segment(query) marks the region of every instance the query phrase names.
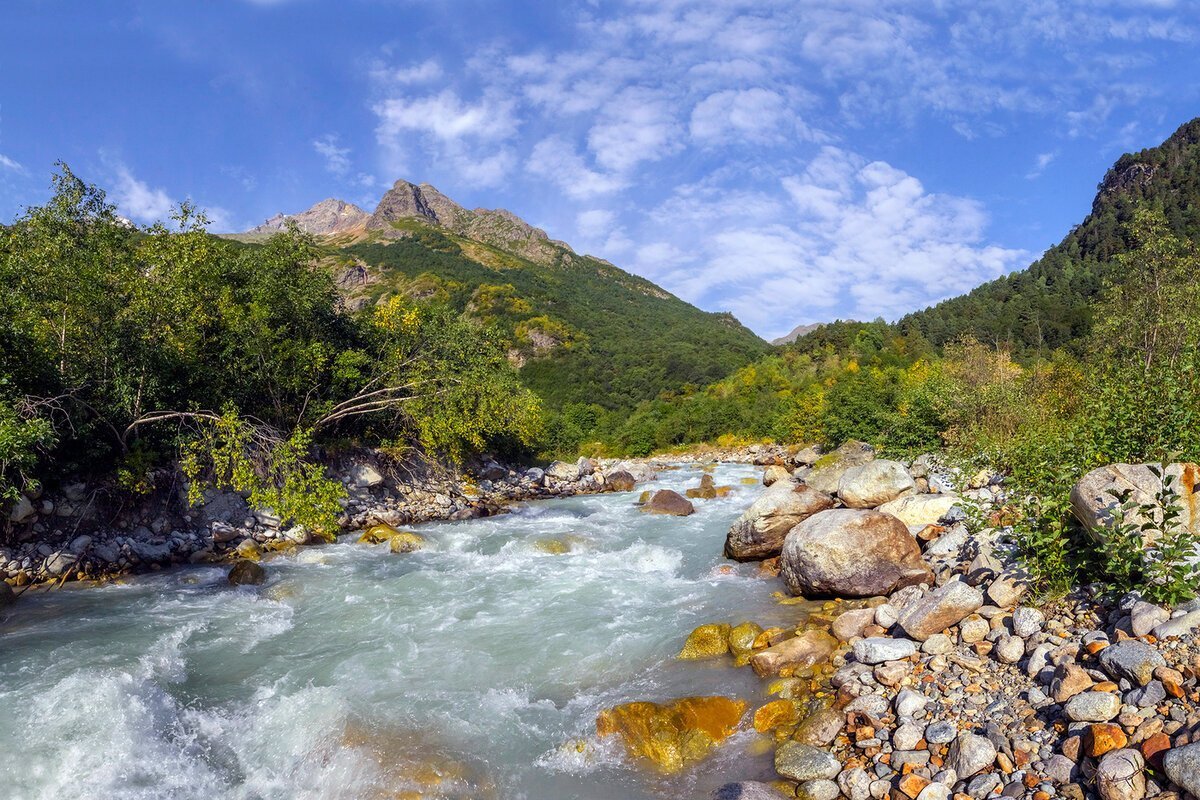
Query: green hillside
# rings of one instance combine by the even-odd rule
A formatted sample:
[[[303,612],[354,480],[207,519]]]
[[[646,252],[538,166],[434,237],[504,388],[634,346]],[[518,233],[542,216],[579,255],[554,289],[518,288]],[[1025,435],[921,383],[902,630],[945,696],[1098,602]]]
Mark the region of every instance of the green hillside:
[[[1091,213],[1058,244],[1024,270],[983,285],[969,293],[904,317],[898,324],[903,332],[920,335],[939,347],[969,334],[984,342],[1010,344],[1018,354],[1076,346],[1092,330],[1092,304],[1115,273],[1115,257],[1130,250],[1128,227],[1136,207],[1145,206],[1161,211],[1175,236],[1200,241],[1200,117],[1185,124],[1160,146],[1122,156],[1107,173],[1098,188]]]

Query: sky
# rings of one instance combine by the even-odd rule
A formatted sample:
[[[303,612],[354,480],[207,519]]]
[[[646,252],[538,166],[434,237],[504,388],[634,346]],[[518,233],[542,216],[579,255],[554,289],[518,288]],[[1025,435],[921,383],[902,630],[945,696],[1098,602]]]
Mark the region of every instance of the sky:
[[[637,272],[707,311],[729,311],[767,339],[801,324],[838,319],[895,318],[1027,265],[1085,217],[1103,173],[1120,154],[1156,145],[1200,111],[1200,6],[1188,0],[706,0],[613,0],[540,2],[464,0],[218,0],[187,4],[149,0],[5,0],[0,18],[0,222],[44,201],[56,160],[105,189],[122,214],[143,225],[165,217],[184,198],[207,208],[215,231],[246,230],[278,212],[295,213],[331,196],[371,209],[395,179],[429,183],[467,207],[507,208],[576,248]]]

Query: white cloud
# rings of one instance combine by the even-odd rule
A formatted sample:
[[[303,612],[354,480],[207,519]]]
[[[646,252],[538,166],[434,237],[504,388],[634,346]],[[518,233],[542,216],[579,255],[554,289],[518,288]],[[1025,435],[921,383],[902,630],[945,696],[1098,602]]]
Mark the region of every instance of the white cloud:
[[[581,200],[618,191],[628,186],[628,180],[615,174],[600,172],[589,167],[583,158],[564,137],[552,136],[542,140],[535,145],[527,162],[527,168],[531,173],[555,184],[571,198]]]
[[[675,118],[671,104],[663,92],[643,87],[632,86],[624,89],[606,104],[599,117],[588,133],[588,145],[600,165],[618,172],[626,171],[645,161],[655,161],[682,148],[682,131]]]
[[[506,138],[514,133],[517,125],[510,102],[484,99],[476,103],[465,102],[453,91],[448,89],[436,94],[415,98],[401,97],[385,99],[372,108],[379,119],[379,136],[392,137],[411,132],[426,134],[445,142],[470,136],[491,140]]]
[[[371,70],[371,76],[375,81],[399,85],[409,85],[430,83],[443,77],[443,69],[437,61],[430,59],[420,63],[404,67],[391,67],[381,62],[377,62]]]
[[[784,97],[775,91],[762,88],[752,88],[743,90],[726,90],[710,94],[694,107],[691,114],[690,131],[692,138],[704,144],[776,144],[784,142],[804,128],[792,114]]]
[[[136,178],[125,165],[117,165],[115,173],[116,184],[114,194],[117,207],[123,214],[136,221],[146,224],[162,221],[167,221],[173,208],[177,204],[163,189],[150,187],[147,183]]]
[[[605,209],[591,209],[578,213],[576,220],[576,227],[580,234],[588,239],[594,239],[611,233],[615,225],[616,216],[612,211]]]
[[[23,166],[13,159],[1,153],[0,154],[0,168],[7,169],[19,173],[24,174],[25,170]]]
[[[351,148],[340,146],[338,134],[329,133],[312,141],[313,148],[324,160],[327,171],[339,177],[344,177],[350,170],[351,166],[349,156]]]
[[[1033,180],[1041,176],[1045,170],[1058,156],[1058,152],[1046,152],[1038,155],[1035,159],[1034,165],[1026,175],[1026,179]]]

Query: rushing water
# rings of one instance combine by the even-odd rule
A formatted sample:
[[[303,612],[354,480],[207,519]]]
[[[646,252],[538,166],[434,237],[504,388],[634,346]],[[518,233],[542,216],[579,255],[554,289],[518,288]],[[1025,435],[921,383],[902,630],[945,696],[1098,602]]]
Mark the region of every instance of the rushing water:
[[[735,670],[728,659],[681,663],[674,658],[688,632],[702,622],[755,620],[764,625],[790,620],[797,612],[770,599],[777,584],[756,577],[754,565],[727,566],[720,553],[727,527],[762,488],[739,482],[759,472],[749,467],[720,466],[716,483],[735,486],[730,497],[696,502],[697,513],[686,518],[648,516],[634,508],[634,493],[534,502],[500,518],[420,526],[431,548],[409,555],[391,555],[385,546],[342,545],[313,548],[269,561],[266,586],[229,588],[222,568],[196,567],[140,578],[123,585],[28,594],[0,620],[0,795],[9,798],[394,798],[407,796],[544,800],[703,797],[722,780],[771,776],[759,735],[743,730],[698,767],[668,778],[626,760],[613,740],[595,741],[594,719],[601,708],[630,700],[713,694],[742,697],[753,708],[764,690],[748,669]],[[680,469],[643,488],[695,486],[700,470]],[[568,553],[546,552],[545,540],[566,542]]]

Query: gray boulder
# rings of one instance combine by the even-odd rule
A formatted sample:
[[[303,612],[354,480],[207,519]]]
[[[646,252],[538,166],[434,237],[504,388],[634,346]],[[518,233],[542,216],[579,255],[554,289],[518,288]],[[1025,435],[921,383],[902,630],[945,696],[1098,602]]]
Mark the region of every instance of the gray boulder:
[[[797,485],[789,481],[777,481],[759,496],[731,527],[727,535],[724,551],[726,557],[741,561],[762,559],[780,555],[787,532],[814,514],[832,508],[835,504],[834,499],[805,485]]]
[[[1152,680],[1154,668],[1167,665],[1165,659],[1157,649],[1141,641],[1131,640],[1113,644],[1100,651],[1099,660],[1102,667],[1113,678],[1124,678],[1144,686]]]
[[[894,517],[876,511],[848,509],[830,509],[814,514],[800,523],[787,534],[782,551],[781,572],[790,592],[797,595],[830,595],[846,597],[866,597],[889,594],[899,588],[933,581],[932,572],[922,558],[919,546],[904,524]]]
[[[969,778],[984,770],[995,761],[997,754],[996,746],[986,737],[970,733],[962,733],[951,743],[946,763],[947,767],[954,770],[960,780]]]
[[[904,609],[897,622],[909,637],[922,641],[956,624],[983,606],[983,594],[978,589],[958,580],[953,580],[924,596]]]
[[[845,443],[834,451],[817,459],[805,479],[807,484],[817,490],[831,495],[837,493],[841,478],[846,471],[852,467],[867,463],[874,458],[874,449],[866,443],[853,441]]]
[[[1194,796],[1200,796],[1200,743],[1194,743],[1170,749],[1163,757],[1163,767],[1169,778],[1176,784]]]
[[[889,460],[874,460],[864,464],[848,468],[839,479],[838,494],[843,503],[849,508],[873,508],[894,500],[904,495],[916,492],[915,482],[902,463]]]
[[[775,755],[775,768],[780,775],[788,779],[799,782],[821,779],[833,780],[841,771],[840,762],[832,755],[813,746],[792,741],[788,741],[778,748]]]
[[[1096,540],[1103,540],[1103,530],[1112,523],[1112,513],[1119,503],[1111,492],[1130,491],[1130,500],[1141,505],[1154,506],[1156,496],[1162,488],[1162,479],[1153,473],[1161,465],[1116,463],[1096,469],[1084,475],[1072,489],[1070,497],[1073,513]],[[1168,464],[1166,474],[1175,477],[1171,487],[1178,493],[1182,514],[1179,521],[1194,532],[1200,532],[1200,498],[1193,500],[1196,485],[1200,480],[1200,465],[1188,462]],[[1146,520],[1135,514],[1129,521],[1140,526]],[[1146,534],[1148,544],[1152,534]]]

